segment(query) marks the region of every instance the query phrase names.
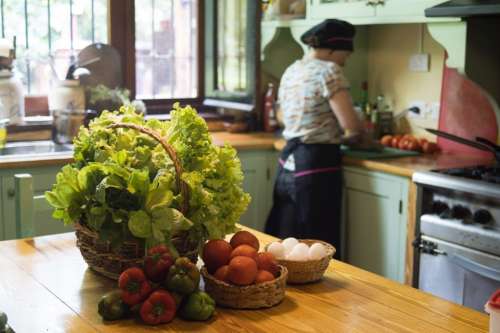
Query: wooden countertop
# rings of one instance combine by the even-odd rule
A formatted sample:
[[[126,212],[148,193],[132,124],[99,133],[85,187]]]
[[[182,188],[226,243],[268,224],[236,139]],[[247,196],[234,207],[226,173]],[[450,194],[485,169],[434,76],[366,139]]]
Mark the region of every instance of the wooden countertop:
[[[338,261],[332,261],[323,280],[317,283],[300,286],[287,286],[286,296],[282,303],[270,309],[258,310],[235,310],[218,308],[215,317],[208,322],[187,322],[177,318],[171,323],[155,327],[143,326],[133,319],[104,324],[97,312],[97,302],[104,293],[115,287],[116,282],[100,276],[88,269],[75,245],[75,237],[73,233],[12,241],[0,241],[0,309],[8,314],[11,326],[18,332],[139,332],[180,331],[213,332],[348,332],[488,332],[488,317],[484,314],[440,299],[407,286],[389,280]],[[263,246],[272,241],[273,237],[254,231]]]
[[[213,132],[212,137],[214,144],[221,146],[227,143],[239,150],[274,150],[274,144],[277,139],[273,134],[265,133],[240,133],[218,132]],[[68,152],[69,153],[62,153],[42,155],[20,156],[0,156],[0,169],[12,169],[36,167],[62,165],[73,162],[72,153]]]

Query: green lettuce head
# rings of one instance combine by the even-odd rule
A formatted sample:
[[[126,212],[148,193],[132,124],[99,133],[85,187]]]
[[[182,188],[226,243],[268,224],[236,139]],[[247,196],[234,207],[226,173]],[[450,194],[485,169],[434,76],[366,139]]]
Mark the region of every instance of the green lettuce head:
[[[101,238],[110,240],[113,245],[118,245],[127,238],[136,237],[145,239],[148,246],[160,243],[171,245],[171,237],[186,231],[191,239],[200,244],[207,238],[222,238],[227,234],[235,231],[235,225],[245,211],[250,201],[250,196],[242,190],[243,173],[235,149],[229,146],[219,147],[213,145],[206,123],[191,106],[183,108],[176,104],[171,112],[171,121],[146,120],[131,107],[124,107],[114,112],[104,111],[99,118],[92,121],[88,129],[82,127],[74,143],[74,163],[62,168],[51,191],[45,193],[46,199],[54,208],[54,218],[63,220],[65,224],[79,222],[99,233]],[[155,131],[173,147],[183,169],[181,180],[187,184],[189,191],[189,208],[185,214],[181,214],[183,198],[177,186],[174,164],[165,150],[155,139],[134,129],[108,127],[117,123],[134,124]]]

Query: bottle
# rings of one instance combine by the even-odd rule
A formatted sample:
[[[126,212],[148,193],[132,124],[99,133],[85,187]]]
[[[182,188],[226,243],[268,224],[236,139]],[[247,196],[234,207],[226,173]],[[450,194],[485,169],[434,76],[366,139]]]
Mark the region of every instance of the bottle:
[[[363,81],[361,85],[361,106],[364,110],[368,102],[368,83],[367,81]]]
[[[278,128],[278,124],[276,114],[276,92],[273,84],[269,82],[267,91],[264,100],[264,132],[274,132]]]

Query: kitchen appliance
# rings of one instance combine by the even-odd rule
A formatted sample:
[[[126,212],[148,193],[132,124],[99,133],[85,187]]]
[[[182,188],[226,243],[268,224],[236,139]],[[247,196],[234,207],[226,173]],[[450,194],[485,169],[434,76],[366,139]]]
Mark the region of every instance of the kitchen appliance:
[[[413,180],[417,185],[417,236],[414,242],[416,249],[415,256],[414,285],[418,288],[456,303],[473,308],[479,311],[484,311],[484,305],[492,293],[500,287],[500,163],[431,171],[427,172],[416,172],[413,176]],[[476,145],[480,149],[488,149],[498,157],[496,145],[458,138],[459,142]],[[439,133],[450,139],[454,138],[447,133]]]
[[[425,10],[425,15],[428,17],[462,17],[485,16],[500,15],[500,0],[451,0],[439,4]]]
[[[14,36],[12,43],[6,39],[0,39],[0,102],[2,103],[3,107],[0,117],[8,118],[14,124],[22,122],[25,114],[24,107],[24,90],[21,82],[11,69],[15,58],[16,40]]]

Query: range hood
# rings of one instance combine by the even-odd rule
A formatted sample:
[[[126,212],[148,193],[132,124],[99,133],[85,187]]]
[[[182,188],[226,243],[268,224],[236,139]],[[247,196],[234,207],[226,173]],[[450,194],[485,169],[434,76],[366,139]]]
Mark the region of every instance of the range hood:
[[[425,10],[425,17],[462,17],[485,16],[500,16],[500,0],[450,0]]]

